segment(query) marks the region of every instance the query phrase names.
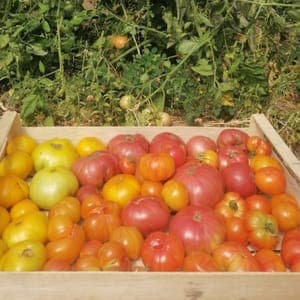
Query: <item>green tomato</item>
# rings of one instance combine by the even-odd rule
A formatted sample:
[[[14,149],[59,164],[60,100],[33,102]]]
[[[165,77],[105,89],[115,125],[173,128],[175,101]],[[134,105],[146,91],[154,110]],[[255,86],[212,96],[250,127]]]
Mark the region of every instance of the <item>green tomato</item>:
[[[77,179],[73,172],[69,169],[60,167],[53,168],[49,167],[36,172],[31,181],[29,187],[29,196],[31,200],[37,204],[39,208],[49,210],[57,203],[67,196],[74,196],[80,186]]]
[[[37,271],[41,270],[47,259],[47,253],[46,248],[44,244],[38,241],[27,240],[19,243],[14,246],[7,251],[3,256],[0,261],[0,270],[3,271],[19,272],[26,271]]]

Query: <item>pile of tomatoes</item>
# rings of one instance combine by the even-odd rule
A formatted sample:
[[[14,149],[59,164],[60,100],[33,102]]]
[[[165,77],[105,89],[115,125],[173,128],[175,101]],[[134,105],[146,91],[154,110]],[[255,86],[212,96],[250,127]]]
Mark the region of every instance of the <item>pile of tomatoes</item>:
[[[223,271],[300,271],[300,209],[297,199],[286,191],[286,178],[283,166],[272,154],[272,148],[268,141],[260,137],[248,134],[241,129],[223,128],[215,139],[202,135],[196,135],[185,141],[179,136],[170,132],[157,133],[150,141],[142,134],[117,134],[105,144],[99,138],[92,136],[83,137],[76,144],[66,138],[53,138],[39,143],[31,136],[23,134],[9,140],[4,158],[0,162],[0,270],[5,271],[161,271],[187,271],[192,272]]]

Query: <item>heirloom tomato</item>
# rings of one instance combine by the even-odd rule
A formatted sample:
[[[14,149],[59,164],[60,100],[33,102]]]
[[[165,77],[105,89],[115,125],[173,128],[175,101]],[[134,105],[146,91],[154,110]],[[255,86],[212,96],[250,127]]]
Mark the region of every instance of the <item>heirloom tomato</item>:
[[[100,191],[99,190],[96,186],[88,184],[84,185],[81,185],[78,190],[76,194],[76,197],[82,204],[83,200],[91,195],[100,195]]]
[[[266,196],[259,194],[253,194],[245,199],[247,208],[247,210],[257,210],[270,214],[271,212],[271,202]]]
[[[23,151],[29,154],[31,154],[35,147],[38,145],[36,140],[32,137],[26,134],[22,134],[16,136],[10,140],[8,142],[6,149],[6,153],[9,154],[16,151]]]
[[[25,200],[22,200],[13,205],[10,209],[10,214],[11,220],[15,220],[28,213],[29,213],[40,210],[39,209],[39,208],[32,200],[28,199],[23,199]]]
[[[141,184],[141,189],[140,194],[143,196],[155,196],[160,198],[162,197],[161,193],[162,194],[163,185],[162,183],[157,181],[143,180]]]
[[[85,198],[81,204],[80,211],[81,217],[84,219],[94,214],[99,214],[103,213],[103,209],[107,202],[99,195],[92,195],[86,198]],[[119,213],[119,205],[116,203],[108,202],[112,204],[111,205],[115,204],[117,207],[118,208],[117,213]]]
[[[185,256],[182,269],[186,272],[215,272],[219,271],[218,267],[211,255],[204,251],[196,251],[190,253]]]
[[[85,255],[87,256],[79,256],[76,260],[72,266],[72,270],[75,271],[100,271],[100,263],[96,256],[91,256]]]
[[[258,155],[271,155],[272,151],[272,147],[270,143],[262,138],[258,136],[254,136],[254,135],[248,138],[246,146],[247,146],[247,149],[251,156]]]
[[[263,248],[255,253],[254,256],[260,268],[260,271],[267,272],[284,272],[286,271],[286,267],[279,254],[270,249],[267,249]]]
[[[232,163],[239,162],[244,163],[248,165],[248,156],[246,152],[243,149],[235,147],[236,146],[226,146],[228,147],[223,147],[219,150],[218,154],[219,164],[219,169],[221,170],[225,168]]]
[[[280,170],[283,170],[283,168],[279,160],[273,157],[268,155],[259,154],[257,155],[256,155],[251,158],[250,159],[249,164],[255,173],[256,172],[261,169],[265,167],[272,167],[276,168]]]
[[[247,150],[246,146],[249,136],[247,133],[239,129],[233,128],[222,129],[218,136],[216,142],[219,149],[229,146],[233,146],[237,148],[239,148],[245,151]]]
[[[216,168],[220,167],[219,166],[219,158],[218,153],[212,150],[205,150],[202,154],[198,159],[199,162],[207,164]]]
[[[185,250],[181,240],[174,234],[158,231],[156,231],[147,236],[142,246],[141,251],[141,257],[144,264],[149,271],[177,271],[182,269],[185,254]]]
[[[94,239],[92,240],[88,240],[84,241],[84,243],[80,251],[79,256],[92,256],[97,257],[98,253],[99,250],[103,243],[101,241]]]
[[[247,246],[248,242],[248,229],[247,231],[245,220],[241,218],[233,216],[225,220],[226,241],[231,241],[238,242],[239,244]]]
[[[99,139],[95,137],[89,136],[87,136],[80,139],[75,146],[76,150],[81,157],[89,155],[96,151],[104,150],[105,148],[105,144]]]
[[[296,263],[296,262],[300,256],[300,226],[297,226],[299,227],[287,231],[284,234],[281,246],[281,250],[280,254],[283,261],[288,268],[292,268],[294,263]]]
[[[44,265],[43,266],[42,271],[71,271],[72,267],[71,268],[71,263],[67,262],[68,261],[53,258],[52,259],[48,259]]]
[[[74,223],[67,215],[57,215],[50,218],[49,217],[48,226],[48,232],[47,236],[49,241],[51,241],[59,239],[66,237],[70,234],[73,229]]]
[[[6,208],[0,206],[0,237],[1,237],[4,230],[10,222],[11,219],[10,214]]]
[[[202,161],[203,154],[206,150],[210,150],[215,152],[217,151],[217,147],[215,141],[209,137],[201,135],[195,135],[190,138],[186,143],[187,157],[190,158]]]

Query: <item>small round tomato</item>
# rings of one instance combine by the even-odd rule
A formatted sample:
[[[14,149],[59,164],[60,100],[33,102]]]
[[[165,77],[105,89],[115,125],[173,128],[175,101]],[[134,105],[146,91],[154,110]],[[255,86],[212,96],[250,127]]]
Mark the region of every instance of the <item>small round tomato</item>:
[[[102,194],[104,199],[110,201],[118,203],[122,208],[129,202],[139,195],[141,188],[141,184],[137,178],[133,175],[129,174],[117,174],[108,180],[104,185],[102,189]]]
[[[284,192],[286,188],[286,179],[284,173],[280,170],[274,167],[265,167],[263,168],[258,170],[255,174],[255,183],[259,190],[266,194],[273,195],[280,194]]]
[[[251,158],[249,164],[255,173],[256,172],[260,169],[264,168],[265,167],[272,167],[276,168],[280,170],[283,170],[283,168],[279,160],[273,157],[268,155],[258,154]]]
[[[26,199],[22,200],[13,205],[10,210],[10,214],[11,220],[15,220],[24,215],[28,213],[30,213],[34,211],[38,211],[39,210],[38,206],[31,200],[29,199]]]
[[[224,238],[228,241],[233,241],[246,246],[248,243],[248,231],[246,227],[246,224],[244,220],[238,217],[232,217],[226,219],[225,223],[225,227],[226,235],[225,233],[226,238]]]
[[[9,224],[10,220],[11,219],[10,214],[7,210],[6,208],[0,206],[0,237],[1,237],[4,230],[7,226]]]
[[[145,240],[142,246],[141,253],[141,257],[144,264],[149,271],[177,271],[182,268],[185,254],[184,246],[180,239],[175,235],[171,233],[157,231],[150,234]]]
[[[260,271],[267,272],[284,272],[286,271],[286,267],[280,256],[277,253],[270,249],[262,249],[258,251],[257,251],[254,256],[259,265],[260,269]]]
[[[144,180],[141,184],[141,190],[140,194],[143,196],[155,196],[161,198],[162,188],[163,190],[163,185],[161,182],[146,180]]]
[[[185,256],[182,269],[186,272],[214,272],[219,271],[219,270],[214,260],[211,255],[206,252],[202,251],[195,251],[197,252],[192,252],[188,254]]]
[[[271,155],[272,151],[272,147],[270,143],[262,138],[258,136],[253,135],[248,138],[246,146],[248,151],[252,156],[257,155]]]
[[[178,211],[188,206],[189,202],[189,197],[188,192],[184,184],[174,179],[171,179],[164,183],[162,190],[162,197],[164,201],[170,209],[174,211]]]
[[[246,203],[247,210],[257,210],[261,211],[265,213],[271,213],[271,202],[266,196],[258,194],[255,194],[250,196],[245,199]]]
[[[90,136],[86,136],[86,137],[81,138],[75,146],[76,150],[81,157],[89,155],[94,152],[97,151],[99,151],[105,149],[105,144],[99,139],[95,137]]]
[[[114,48],[118,49],[122,49],[123,48],[127,45],[129,41],[127,36],[123,35],[113,35],[109,37],[110,42],[111,42],[114,47]]]

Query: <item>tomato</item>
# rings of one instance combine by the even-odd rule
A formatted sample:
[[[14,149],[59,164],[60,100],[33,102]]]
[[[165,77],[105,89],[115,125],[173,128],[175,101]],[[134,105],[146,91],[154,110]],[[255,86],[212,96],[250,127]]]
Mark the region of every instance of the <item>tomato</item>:
[[[99,263],[100,269],[103,271],[129,271],[130,269],[130,260],[122,244],[116,241],[107,241],[100,247],[97,256]]]
[[[141,233],[136,227],[132,226],[119,226],[112,231],[110,235],[110,240],[116,241],[122,244],[128,256],[131,260],[135,260],[139,258],[140,257],[141,249],[142,245],[144,241],[143,235]]]
[[[23,199],[25,200],[22,200],[13,205],[10,209],[10,216],[11,220],[15,220],[24,215],[28,213],[29,213],[40,210],[39,209],[38,207],[32,200],[28,199]]]
[[[277,222],[274,216],[265,213],[261,211],[251,210],[253,211],[248,211],[245,219],[246,227],[249,233],[249,237],[248,239],[251,245],[258,250],[264,248],[270,249],[274,249],[277,245],[279,241],[278,228]]]
[[[67,196],[73,196],[77,192],[79,185],[75,175],[74,175],[70,169],[62,168],[60,167],[54,168],[48,167],[50,168],[44,168],[39,171],[35,173],[31,180],[29,188],[29,195],[30,199],[38,205],[42,209],[50,209],[56,204]]]
[[[196,161],[189,161],[184,164],[177,169],[172,179],[180,182],[184,184],[189,194],[190,204],[195,205],[205,205],[214,206],[222,197],[224,193],[224,183],[223,178],[220,172],[215,168],[206,164],[202,164]]]
[[[8,142],[6,149],[6,153],[9,154],[15,151],[21,151],[31,154],[34,149],[37,145],[37,141],[33,138],[30,136],[26,134],[21,134],[14,137],[10,140]]]
[[[57,215],[51,217],[48,222],[48,240],[51,241],[57,240],[69,236],[72,230],[73,230],[74,222],[66,215]]]
[[[67,261],[53,258],[52,259],[48,259],[44,265],[43,266],[42,271],[56,271],[54,272],[61,271],[71,271],[71,264],[68,262]]]
[[[79,200],[76,198],[71,196],[67,196],[57,203],[49,210],[48,215],[49,218],[59,215],[64,215],[68,217],[72,220],[73,223],[77,223],[80,219],[81,213],[81,208]]]
[[[84,255],[86,256],[79,256],[73,265],[72,271],[100,271],[100,263],[96,256]]]
[[[99,190],[96,186],[92,185],[81,185],[78,190],[76,194],[76,197],[82,204],[83,200],[91,195],[100,195],[100,191]]]
[[[297,226],[299,227],[287,231],[284,234],[281,246],[281,250],[280,254],[283,261],[288,268],[292,268],[295,259],[300,256],[300,226]]]
[[[1,237],[4,230],[10,222],[11,216],[10,218],[10,213],[8,212],[6,208],[0,206],[0,237]]]
[[[78,141],[75,147],[76,150],[81,157],[89,155],[96,151],[104,150],[105,148],[105,144],[99,139],[95,137],[89,136],[85,136]]]
[[[114,48],[118,49],[122,49],[123,48],[127,45],[129,41],[127,36],[121,35],[113,35],[109,37],[110,42],[111,42],[114,47]]]
[[[97,257],[98,253],[99,250],[103,243],[100,241],[95,239],[93,240],[89,240],[85,241],[80,251],[79,257],[80,256],[92,256]]]
[[[7,252],[8,248],[4,241],[1,239],[0,240],[0,271],[1,269],[1,259],[6,252]]]
[[[2,237],[7,246],[10,248],[16,244],[25,240],[32,240],[41,242],[45,243],[47,239],[47,233],[48,221],[47,216],[43,213],[39,211],[34,211],[24,215],[17,219],[10,222],[5,229],[3,233]]]
[[[81,217],[84,219],[89,217],[90,216],[95,214],[99,214],[103,213],[105,205],[107,204],[107,202],[103,200],[103,198],[99,195],[92,195],[86,198],[85,198],[81,205],[80,210]],[[114,204],[117,210],[114,212],[118,213],[120,212],[120,208],[118,204],[116,203],[111,203],[110,208],[111,208],[113,204]]]
[[[260,271],[259,265],[247,247],[236,242],[228,241],[221,244],[214,249],[212,253],[212,256],[218,267],[220,271],[237,272],[248,272],[250,271],[255,272]]]
[[[255,183],[259,190],[266,194],[273,195],[284,193],[284,192],[286,188],[286,179],[284,173],[278,169],[273,167],[265,167],[263,168],[258,170],[255,174]]]
[[[0,206],[4,207],[5,208],[9,208],[19,201],[28,198],[29,194],[29,188],[28,183],[19,177],[15,175],[6,175],[4,176],[0,176]]]
[[[300,225],[300,208],[296,205],[287,201],[282,201],[272,206],[272,215],[276,218],[278,225],[279,230],[283,231],[287,231],[297,227]]]
[[[271,201],[263,195],[257,194],[253,194],[245,199],[246,203],[247,210],[257,210],[270,214],[271,212]]]
[[[186,272],[214,272],[219,271],[219,270],[214,260],[211,255],[203,251],[199,251],[195,252],[191,252],[185,256],[182,269]]]
[[[271,155],[272,151],[272,147],[270,143],[262,138],[258,136],[253,135],[248,138],[246,146],[248,151],[249,152],[251,156],[258,155]]]
[[[104,199],[114,202],[119,203],[120,207],[124,207],[127,203],[131,201],[139,195],[141,189],[141,185],[138,179],[134,175],[128,174],[117,174],[108,180],[104,185],[102,189],[102,194]]]
[[[118,134],[110,140],[107,146],[108,150],[116,156],[119,160],[119,165],[122,172],[128,174],[135,174],[137,165],[139,160],[141,156],[147,153],[149,149],[149,143],[147,139],[143,135],[139,134]]]
[[[247,246],[248,242],[248,229],[247,231],[245,220],[238,217],[233,216],[225,220],[226,241],[233,241],[245,246]]]
[[[149,152],[158,154],[159,153],[163,152],[169,154],[174,160],[176,168],[177,167],[183,164],[186,160],[187,156],[187,152],[186,145],[182,139],[177,135],[173,133],[169,132],[163,132],[155,135],[151,141],[150,144]]]
[[[169,232],[174,234],[180,238],[184,245],[187,254],[188,253],[195,251],[203,250],[209,253],[218,245],[224,241],[225,237],[225,228],[223,223],[216,215],[211,207],[207,206],[198,206],[190,205],[177,213],[170,221],[169,228]]]
[[[144,238],[152,232],[166,229],[169,222],[170,217],[170,213],[169,209],[165,203],[160,199],[154,196],[139,196],[127,204],[122,210],[121,215],[123,225],[130,226],[134,226],[143,234]]]
[[[280,170],[283,170],[283,168],[279,160],[273,157],[268,155],[259,154],[252,157],[249,162],[251,168],[256,172],[261,169],[265,167],[272,167],[276,168]]]
[[[1,162],[0,175],[12,174],[24,179],[28,178],[31,173],[32,173],[34,168],[33,165],[33,161],[31,157],[28,153],[21,151],[15,151],[5,156]]]
[[[222,129],[217,138],[216,142],[219,149],[229,146],[233,146],[237,148],[239,148],[245,151],[247,150],[246,146],[249,136],[247,133],[239,129],[233,128],[225,128],[227,129]]]
[[[237,163],[232,163],[222,170],[224,180],[227,193],[228,192],[234,192],[240,194],[241,197],[245,198],[250,196],[256,193],[256,187],[253,173],[251,169],[247,164],[240,162],[235,162]]]
[[[119,101],[119,105],[122,109],[126,110],[130,109],[134,107],[134,97],[131,95],[123,95],[120,99]]]
[[[74,173],[79,181],[80,185],[93,185],[97,187],[102,187],[103,184],[109,179],[120,172],[118,161],[117,157],[111,153],[105,150],[100,151],[96,151],[89,155],[82,157],[78,159],[73,163],[71,168]]]
[[[207,164],[216,168],[218,168],[219,164],[219,157],[217,153],[217,152],[207,149],[209,150],[206,150],[199,156],[197,160],[202,163],[203,163]]]
[[[286,267],[280,256],[277,253],[270,249],[264,249],[264,248],[256,252],[254,256],[259,265],[260,269],[260,271],[267,272],[284,272],[286,271]]]
[[[158,231],[156,231],[147,236],[142,246],[141,253],[141,257],[144,264],[149,271],[177,271],[182,268],[185,254],[185,250],[183,245],[181,241],[175,234]]]
[[[293,195],[286,193],[282,193],[280,194],[272,195],[271,198],[271,208],[272,208],[281,202],[288,202],[296,206],[298,206],[298,203],[296,199]]]
[[[239,194],[232,192],[229,192],[225,193],[222,199],[214,206],[214,210],[216,214],[225,219],[227,219],[231,217],[235,217],[244,218],[247,210],[246,205],[246,201]]]
[[[174,174],[175,170],[175,163],[172,157],[166,153],[162,152],[160,153],[148,153],[142,156],[140,159],[137,167],[142,177],[147,180],[154,181],[164,181],[170,178]]]
[[[25,240],[16,244],[9,249],[4,255],[1,260],[1,271],[10,272],[36,271],[42,270],[43,266],[47,260],[47,256],[45,247],[42,242],[34,240]]]
[[[188,206],[189,202],[189,197],[188,192],[184,184],[174,179],[171,179],[164,183],[161,194],[164,201],[170,209],[174,211],[178,211]]]
[[[206,150],[210,150],[215,152],[217,151],[217,147],[215,141],[209,137],[201,135],[195,135],[188,139],[186,143],[187,157],[202,161],[203,155],[203,154]]]
[[[218,153],[219,163],[219,169],[221,170],[225,168],[232,163],[238,162],[247,164],[248,166],[248,155],[243,149],[235,147],[236,146],[227,146],[221,148]]]
[[[300,272],[300,255],[298,256],[296,256],[293,260],[291,264],[290,271],[293,272]]]
[[[147,180],[143,180],[141,184],[141,189],[140,194],[143,196],[155,196],[160,198],[162,197],[161,192],[162,194],[163,184],[160,182]]]
[[[74,161],[78,158],[78,154],[75,148],[70,140],[65,138],[54,138],[41,143],[35,147],[32,153],[32,157],[35,169],[37,171],[47,167],[61,167],[70,168]]]

